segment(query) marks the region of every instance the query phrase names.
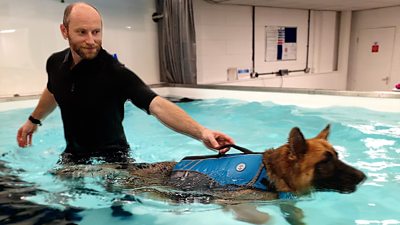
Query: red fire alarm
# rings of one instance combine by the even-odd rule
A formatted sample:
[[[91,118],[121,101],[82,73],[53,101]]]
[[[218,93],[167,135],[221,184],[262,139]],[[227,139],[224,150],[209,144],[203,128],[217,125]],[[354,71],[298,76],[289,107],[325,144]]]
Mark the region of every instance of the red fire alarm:
[[[375,42],[372,46],[371,52],[374,53],[380,52],[379,51],[379,46],[377,42]]]

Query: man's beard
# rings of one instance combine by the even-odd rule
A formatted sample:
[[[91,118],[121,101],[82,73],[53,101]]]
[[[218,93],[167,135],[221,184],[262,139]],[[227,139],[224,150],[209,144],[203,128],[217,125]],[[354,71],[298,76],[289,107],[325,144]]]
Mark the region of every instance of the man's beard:
[[[94,45],[88,48],[87,46],[83,47],[84,46],[79,46],[75,44],[70,41],[70,45],[73,51],[74,51],[83,59],[89,60],[95,58],[98,54],[101,48],[101,41],[99,44],[97,43]]]

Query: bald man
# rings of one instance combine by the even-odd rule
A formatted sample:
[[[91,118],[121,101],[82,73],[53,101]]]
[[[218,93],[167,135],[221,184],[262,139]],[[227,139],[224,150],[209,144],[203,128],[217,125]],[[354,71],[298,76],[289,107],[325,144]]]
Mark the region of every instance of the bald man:
[[[136,106],[159,119],[162,123],[174,130],[192,137],[201,141],[209,148],[218,150],[224,154],[229,148],[219,149],[223,146],[234,143],[233,139],[222,133],[208,129],[196,122],[179,107],[154,93],[141,79],[102,48],[102,19],[98,9],[86,3],[79,2],[68,5],[64,12],[63,22],[60,27],[63,38],[68,40],[69,48],[51,55],[47,61],[46,69],[48,74],[48,81],[36,107],[22,127],[18,130],[17,139],[19,147],[25,147],[32,144],[32,136],[43,119],[48,115],[58,106],[61,112],[66,143],[66,147],[61,157],[60,163],[89,163],[94,157],[110,162],[125,162],[128,158],[129,148],[122,125],[124,114],[124,104],[128,99]]]

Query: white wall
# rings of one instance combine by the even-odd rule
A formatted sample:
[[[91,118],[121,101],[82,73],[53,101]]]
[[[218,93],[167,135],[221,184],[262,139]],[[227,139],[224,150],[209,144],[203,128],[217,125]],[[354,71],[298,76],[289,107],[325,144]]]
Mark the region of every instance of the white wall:
[[[24,95],[37,94],[42,91],[47,81],[47,75],[45,69],[45,62],[50,54],[68,47],[68,43],[62,38],[59,29],[59,25],[62,21],[63,11],[66,5],[57,0],[17,0],[0,0],[0,30],[7,30],[12,29],[16,32],[8,33],[0,33],[0,96],[11,96],[15,94]],[[117,53],[120,61],[135,72],[147,83],[159,83],[158,45],[156,24],[151,19],[151,15],[155,10],[155,1],[143,0],[127,1],[88,0],[87,3],[92,3],[102,13],[104,25],[103,47],[111,53]],[[69,3],[75,1],[65,1]]]
[[[194,8],[197,51],[197,82],[200,84],[226,81],[227,75],[227,69],[231,67],[246,68],[250,69],[252,65],[251,57],[252,51],[252,19],[251,15],[252,11],[252,7],[241,7],[229,5],[219,5],[206,3],[202,0],[194,0]]]
[[[247,68],[252,69],[252,6],[210,4],[202,0],[194,0],[197,45],[197,52],[198,84],[218,84],[277,87],[318,88],[342,90],[346,89],[347,76],[348,40],[350,36],[351,12],[343,12],[339,20],[336,12],[328,11],[311,11],[309,66],[312,72],[308,74],[300,73],[293,73],[283,78],[272,75],[263,76],[256,79],[249,79],[227,82],[227,71],[228,67]],[[298,70],[306,67],[308,15],[308,10],[285,9],[262,7],[256,7],[255,30],[255,71],[259,73],[275,72],[280,69]],[[291,61],[264,62],[265,48],[265,29],[266,25],[277,26],[288,26],[297,27],[297,60]],[[340,31],[340,41],[336,40],[339,36]],[[336,29],[340,23],[340,30]]]
[[[394,43],[392,61],[392,67],[390,70],[391,79],[389,82],[389,87],[394,87],[395,84],[400,83],[400,36],[399,32],[400,26],[400,7],[389,7],[391,8],[386,8],[371,10],[357,11],[353,13],[353,17],[351,33],[351,42],[349,68],[349,86],[351,86],[352,72],[355,71],[355,66],[357,51],[356,44],[358,33],[361,29],[376,28],[395,27],[396,30]]]
[[[312,73],[328,73],[337,70],[337,53],[338,33],[337,26],[340,21],[338,21],[338,13],[333,11],[311,11],[311,18],[312,22],[310,35],[313,45],[311,48],[311,53],[312,59],[310,64]]]

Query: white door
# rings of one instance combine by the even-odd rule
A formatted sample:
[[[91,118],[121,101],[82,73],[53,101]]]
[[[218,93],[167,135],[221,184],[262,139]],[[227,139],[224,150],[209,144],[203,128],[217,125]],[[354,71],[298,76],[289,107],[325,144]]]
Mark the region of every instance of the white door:
[[[357,49],[356,59],[353,61],[356,63],[355,68],[349,76],[350,80],[350,89],[360,91],[387,91],[391,89],[390,84],[390,77],[393,53],[394,40],[395,36],[395,27],[387,27],[385,28],[381,28],[361,29],[358,34]]]

